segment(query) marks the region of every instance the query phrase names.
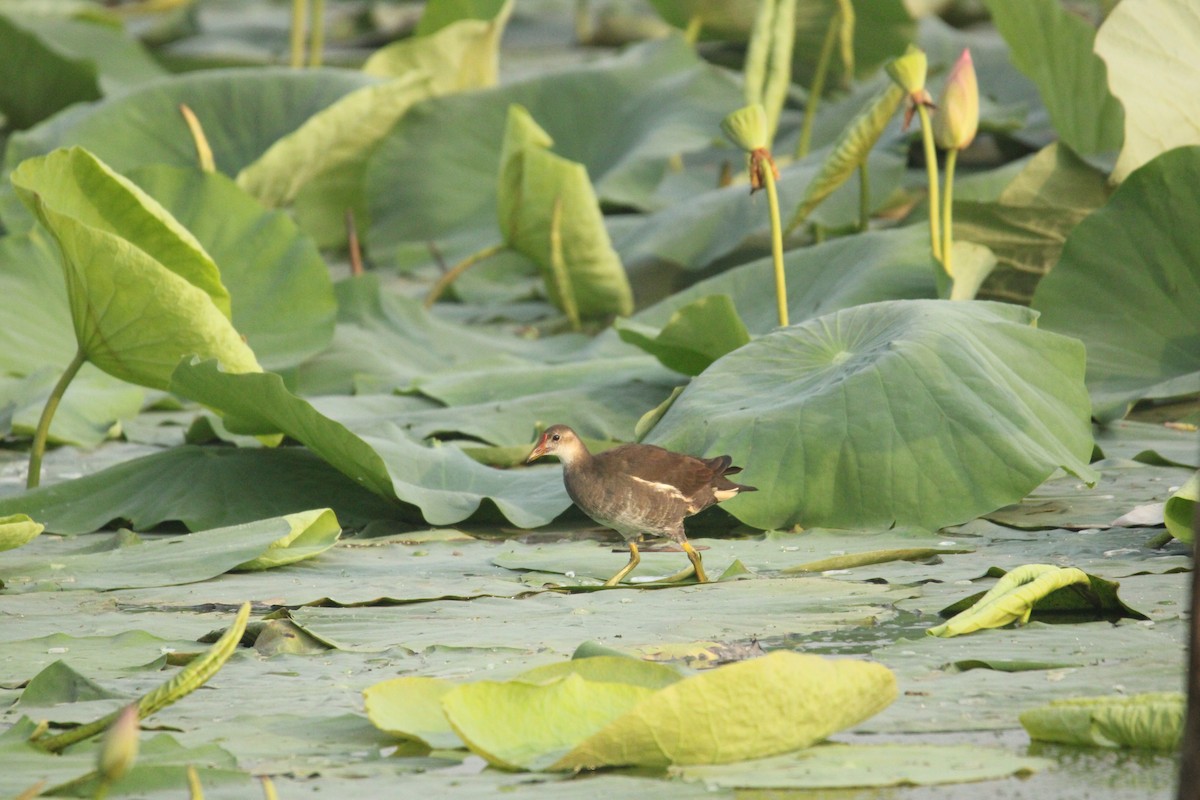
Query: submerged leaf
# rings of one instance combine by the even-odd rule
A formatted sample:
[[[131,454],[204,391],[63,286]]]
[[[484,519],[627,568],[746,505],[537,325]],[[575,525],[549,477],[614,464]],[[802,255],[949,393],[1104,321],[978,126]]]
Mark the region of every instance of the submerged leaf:
[[[1052,701],[1047,705],[1027,710],[1020,714],[1020,722],[1032,739],[1076,745],[1116,748],[1120,747],[1176,752],[1183,735],[1185,703],[1183,694],[1176,692],[1160,693],[1072,698]]]

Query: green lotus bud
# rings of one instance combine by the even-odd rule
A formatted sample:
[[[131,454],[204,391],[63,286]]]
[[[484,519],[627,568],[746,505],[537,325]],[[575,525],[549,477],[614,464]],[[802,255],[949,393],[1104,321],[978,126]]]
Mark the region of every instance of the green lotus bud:
[[[915,96],[924,91],[927,75],[927,56],[920,48],[910,44],[905,54],[892,60],[885,67],[887,74],[910,96]]]
[[[944,149],[962,149],[968,146],[976,136],[979,116],[979,95],[976,75],[969,50],[964,50],[950,72],[943,90],[933,124],[933,132],[937,145]]]
[[[721,123],[722,131],[733,143],[748,153],[769,148],[767,116],[762,104],[755,103],[744,107],[726,116]]]
[[[105,733],[98,755],[98,770],[104,782],[113,782],[124,776],[132,767],[138,755],[140,727],[137,704],[131,704],[125,708]]]

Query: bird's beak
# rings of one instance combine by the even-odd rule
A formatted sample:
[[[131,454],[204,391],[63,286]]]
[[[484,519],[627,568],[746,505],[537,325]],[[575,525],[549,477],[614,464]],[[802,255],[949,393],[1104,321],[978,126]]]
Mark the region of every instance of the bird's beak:
[[[545,455],[547,451],[545,446],[546,442],[545,438],[542,436],[527,457],[524,463],[528,464]]]

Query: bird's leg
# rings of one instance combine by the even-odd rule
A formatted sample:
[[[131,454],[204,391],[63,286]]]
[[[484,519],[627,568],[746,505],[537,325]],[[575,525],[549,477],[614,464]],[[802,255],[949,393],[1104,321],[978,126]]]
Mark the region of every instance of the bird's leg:
[[[694,568],[698,582],[704,583],[709,582],[703,567],[700,555],[690,543],[686,539],[681,542],[682,546]]]
[[[605,582],[605,586],[616,586],[637,566],[640,561],[640,554],[636,542],[630,540],[629,544],[630,552],[630,558],[627,564],[614,576]]]

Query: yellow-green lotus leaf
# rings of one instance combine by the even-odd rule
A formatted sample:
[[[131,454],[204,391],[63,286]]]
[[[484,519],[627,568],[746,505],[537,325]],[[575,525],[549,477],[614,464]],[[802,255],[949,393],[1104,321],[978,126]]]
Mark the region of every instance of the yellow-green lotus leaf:
[[[723,666],[680,681],[657,692],[576,747],[550,767],[556,771],[625,765],[714,764],[762,757],[804,748],[878,713],[898,696],[894,674],[886,666],[861,660],[827,658],[781,650],[762,657]]]

